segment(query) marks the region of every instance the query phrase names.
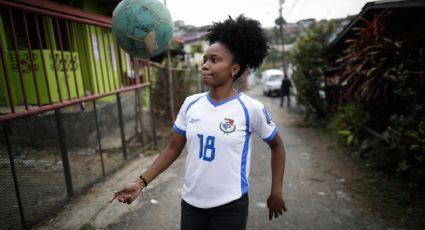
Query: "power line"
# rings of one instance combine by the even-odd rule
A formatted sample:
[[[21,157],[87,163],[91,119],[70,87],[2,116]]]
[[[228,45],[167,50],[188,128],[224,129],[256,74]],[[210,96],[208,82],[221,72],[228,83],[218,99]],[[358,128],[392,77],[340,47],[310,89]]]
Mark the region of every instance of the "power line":
[[[291,10],[289,10],[287,15],[289,16],[294,8],[297,4],[299,0],[295,0],[290,9]]]

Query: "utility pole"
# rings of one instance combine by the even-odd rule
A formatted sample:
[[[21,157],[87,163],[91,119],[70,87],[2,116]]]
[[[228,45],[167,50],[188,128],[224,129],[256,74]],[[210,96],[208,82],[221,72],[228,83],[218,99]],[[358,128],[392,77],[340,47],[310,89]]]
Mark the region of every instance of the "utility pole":
[[[279,0],[279,18],[277,19],[277,23],[279,26],[280,43],[282,48],[281,53],[282,68],[285,76],[286,74],[287,76],[287,72],[285,56],[284,51],[285,53],[284,44],[284,37],[283,24],[285,23],[282,14],[282,5],[284,4],[284,0]]]

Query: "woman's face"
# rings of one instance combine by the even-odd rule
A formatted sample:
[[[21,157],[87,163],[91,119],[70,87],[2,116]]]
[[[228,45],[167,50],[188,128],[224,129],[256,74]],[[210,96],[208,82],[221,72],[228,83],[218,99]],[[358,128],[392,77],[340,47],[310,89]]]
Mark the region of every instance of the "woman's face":
[[[202,79],[205,84],[213,88],[224,85],[233,83],[234,76],[238,73],[240,65],[233,63],[233,55],[222,43],[216,42],[209,46],[206,51],[203,58],[203,64],[201,69]]]

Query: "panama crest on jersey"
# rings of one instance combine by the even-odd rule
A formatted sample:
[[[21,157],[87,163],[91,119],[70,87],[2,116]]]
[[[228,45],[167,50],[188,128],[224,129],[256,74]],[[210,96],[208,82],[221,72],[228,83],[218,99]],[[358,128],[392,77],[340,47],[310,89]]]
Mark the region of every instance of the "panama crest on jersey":
[[[234,120],[229,118],[224,118],[224,120],[220,123],[219,127],[223,134],[227,134],[234,132],[236,129],[236,125]]]

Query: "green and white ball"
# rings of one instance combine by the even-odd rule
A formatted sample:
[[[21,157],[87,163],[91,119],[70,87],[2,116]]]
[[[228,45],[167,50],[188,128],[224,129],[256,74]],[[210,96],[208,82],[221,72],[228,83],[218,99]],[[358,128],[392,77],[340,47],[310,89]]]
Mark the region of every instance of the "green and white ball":
[[[118,44],[121,48],[131,55],[140,58],[147,58],[155,56],[167,49],[171,41],[173,33],[173,22],[169,11],[162,3],[157,0],[122,0],[113,11],[112,22],[112,33]]]

